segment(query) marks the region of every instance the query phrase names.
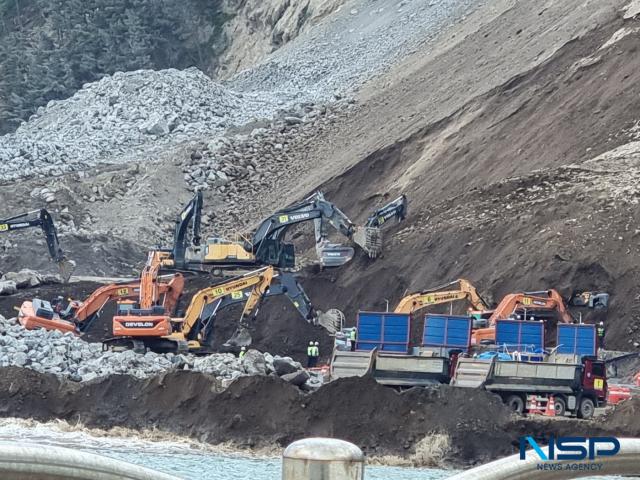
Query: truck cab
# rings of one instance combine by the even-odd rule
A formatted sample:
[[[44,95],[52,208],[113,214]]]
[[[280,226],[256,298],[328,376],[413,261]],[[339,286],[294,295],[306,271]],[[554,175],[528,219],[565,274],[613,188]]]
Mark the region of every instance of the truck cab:
[[[600,407],[606,405],[607,393],[608,387],[606,375],[606,367],[604,362],[599,360],[595,357],[588,356],[582,358],[582,363],[583,367],[582,374],[582,396],[592,398],[595,407]]]

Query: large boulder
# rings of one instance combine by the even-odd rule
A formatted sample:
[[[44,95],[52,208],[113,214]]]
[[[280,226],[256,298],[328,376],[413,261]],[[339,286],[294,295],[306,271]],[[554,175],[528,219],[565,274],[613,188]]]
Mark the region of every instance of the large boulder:
[[[16,293],[17,291],[17,287],[16,282],[12,281],[0,281],[0,295],[11,295]]]
[[[310,374],[305,370],[301,370],[296,372],[287,374],[282,376],[281,378],[286,381],[296,386],[301,386],[305,384],[310,378]]]
[[[242,360],[242,364],[246,373],[249,375],[267,375],[267,370],[266,363],[264,357],[262,353],[254,349],[250,349],[245,355]]]
[[[2,278],[3,281],[14,281],[17,287],[18,288],[36,287],[42,283],[40,275],[36,272],[32,270],[24,269],[18,272],[9,272],[5,274]]]
[[[273,360],[273,364],[275,372],[280,376],[296,372],[303,369],[302,365],[289,357],[283,357],[275,356]]]

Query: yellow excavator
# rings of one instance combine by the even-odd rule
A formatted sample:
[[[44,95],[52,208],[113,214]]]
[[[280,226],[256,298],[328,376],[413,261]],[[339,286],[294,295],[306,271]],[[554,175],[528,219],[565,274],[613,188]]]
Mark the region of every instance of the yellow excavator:
[[[246,319],[251,315],[256,316],[259,304],[268,293],[273,280],[278,274],[274,267],[268,266],[225,281],[198,291],[193,297],[183,318],[171,318],[163,308],[154,305],[149,308],[134,308],[130,302],[122,303],[113,319],[113,337],[104,342],[105,348],[127,348],[142,353],[148,349],[158,352],[183,352],[206,353],[203,346],[207,344],[207,336],[210,332],[209,323],[213,319],[208,307],[222,300],[227,296],[247,294],[238,329],[229,342],[229,346],[244,346],[251,343],[251,337],[248,333]],[[328,319],[318,321],[318,316],[314,313],[306,319],[310,322],[323,325]]]
[[[355,252],[353,247],[329,242],[329,226],[360,247],[372,258],[378,257],[382,250],[382,228],[390,223],[391,219],[403,220],[407,212],[407,198],[403,195],[373,212],[364,226],[357,226],[336,206],[325,198],[323,192],[317,192],[299,203],[277,211],[261,222],[253,234],[239,241],[230,240],[218,237],[210,238],[203,245],[200,233],[203,202],[202,192],[198,191],[177,218],[173,245],[169,251],[171,256],[164,262],[165,266],[180,269],[207,269],[211,267],[231,267],[246,266],[255,267],[269,265],[281,268],[295,268],[295,254],[294,245],[286,241],[286,234],[292,227],[307,222],[314,222],[317,252],[322,266],[331,267],[343,265],[352,259]]]
[[[477,311],[488,311],[489,307],[479,294],[474,286],[468,281],[464,279],[459,279],[453,282],[417,293],[410,294],[401,299],[393,313],[412,313],[432,305],[442,304],[462,300],[467,300],[473,309]],[[457,285],[457,289],[449,290],[444,289]]]

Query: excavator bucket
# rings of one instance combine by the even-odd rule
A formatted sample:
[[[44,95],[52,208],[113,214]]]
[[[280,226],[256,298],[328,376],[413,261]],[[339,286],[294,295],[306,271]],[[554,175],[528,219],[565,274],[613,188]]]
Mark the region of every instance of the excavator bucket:
[[[368,255],[371,258],[377,258],[382,251],[382,234],[379,227],[365,227],[357,226],[353,236],[354,242],[360,246]]]
[[[324,241],[316,245],[316,249],[320,262],[323,267],[336,267],[341,266],[349,262],[353,257],[356,251],[351,247],[325,241]]]
[[[335,309],[331,309],[326,312],[317,311],[317,318],[315,321],[316,324],[322,326],[328,333],[332,335],[341,329],[344,322],[344,314],[339,310]]]
[[[238,326],[238,327],[232,336],[225,342],[224,347],[247,347],[251,345],[252,341],[252,337],[249,331],[246,327],[242,326]]]
[[[63,283],[68,283],[72,275],[75,270],[76,264],[73,260],[71,260],[64,258],[57,262],[60,273]]]

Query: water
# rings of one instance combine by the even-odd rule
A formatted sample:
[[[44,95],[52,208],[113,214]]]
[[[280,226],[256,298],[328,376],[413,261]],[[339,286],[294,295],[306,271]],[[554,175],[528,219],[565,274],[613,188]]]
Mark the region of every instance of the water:
[[[214,449],[187,442],[149,441],[132,437],[94,436],[84,431],[67,431],[66,424],[62,430],[54,425],[10,420],[0,420],[0,441],[14,442],[18,441],[71,448],[111,457],[171,474],[189,480],[245,480],[249,478],[260,480],[281,480],[281,459],[277,457],[268,457],[262,456],[250,457]],[[448,477],[454,472],[442,470],[367,466],[366,471],[366,480],[436,480]]]
[[[69,429],[67,424],[41,424],[16,420],[0,420],[0,442],[14,442],[18,441],[71,448],[107,456],[167,473],[187,480],[245,480],[249,478],[259,480],[281,480],[281,461],[279,457],[257,456],[245,456],[185,441],[150,441],[131,436],[124,437],[92,435],[86,431]],[[366,480],[434,480],[445,479],[456,472],[448,470],[366,466]],[[613,480],[620,477],[597,477],[603,479]]]

